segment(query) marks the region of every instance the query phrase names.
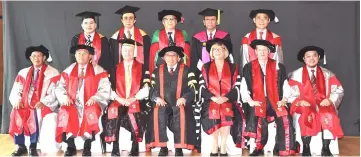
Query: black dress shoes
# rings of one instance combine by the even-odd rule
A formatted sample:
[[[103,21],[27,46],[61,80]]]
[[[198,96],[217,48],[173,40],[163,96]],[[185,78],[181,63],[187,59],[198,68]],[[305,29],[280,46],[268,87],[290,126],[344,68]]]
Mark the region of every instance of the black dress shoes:
[[[27,154],[28,151],[25,145],[18,145],[17,151],[16,149],[11,155],[12,156],[22,156],[26,154]]]

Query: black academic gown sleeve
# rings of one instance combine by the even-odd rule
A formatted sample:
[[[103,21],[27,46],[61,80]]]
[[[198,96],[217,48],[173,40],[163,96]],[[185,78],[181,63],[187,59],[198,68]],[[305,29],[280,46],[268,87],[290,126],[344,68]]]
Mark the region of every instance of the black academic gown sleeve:
[[[252,66],[251,62],[249,63],[247,63],[243,68],[243,73],[242,73],[247,85],[248,90],[250,93],[251,96],[252,94]],[[242,105],[242,109],[243,108],[246,120],[248,121],[251,107],[249,105],[247,102],[244,102],[244,105]]]
[[[183,75],[183,80],[184,82],[182,84],[182,92],[181,97],[185,99],[186,99],[186,104],[190,105],[194,102],[195,98],[195,92],[194,88],[190,87],[191,81],[191,79],[193,78],[189,77],[188,78],[189,70],[185,65],[185,67]]]
[[[102,37],[101,40],[101,54],[100,58],[98,62],[98,64],[102,67],[109,73],[110,73],[111,69],[115,67],[112,61],[112,57],[110,53],[109,43],[107,38],[106,37]]]
[[[201,43],[202,44],[199,40],[194,37],[192,37],[191,42],[192,43],[191,46],[191,53],[192,51],[191,56],[192,54],[191,59],[191,64],[190,71],[195,73],[197,77],[200,73],[200,71],[197,66],[199,60],[202,54],[202,47]]]
[[[279,96],[279,100],[282,100],[283,94],[283,88],[284,82],[287,78],[286,68],[285,67],[282,63],[278,63],[279,68],[278,73],[278,88]]]
[[[75,55],[70,53],[69,53],[72,47],[78,45],[79,38],[80,34],[76,34],[78,35],[73,36],[70,43],[69,52],[68,50],[69,58],[69,65],[75,62],[76,62]]]
[[[155,98],[160,97],[159,81],[159,79],[157,79],[158,77],[157,78],[159,71],[157,67],[153,72],[152,75],[151,84],[152,86],[150,92],[150,101],[154,103],[156,103]]]
[[[119,63],[119,51],[118,53],[119,44],[118,39],[116,39],[110,38],[108,42],[109,43],[109,47],[110,55],[112,58],[112,59],[108,61],[113,63],[110,64],[114,65],[112,69],[111,67],[109,74],[110,72],[110,81],[112,85],[113,86],[111,86],[114,91],[115,89],[115,78],[116,68]]]
[[[200,96],[206,100],[211,100],[211,98],[215,95],[211,93],[208,89],[208,87],[205,81],[207,80],[208,82],[208,77],[209,65],[211,64],[207,63],[203,65],[202,70],[203,68],[206,72],[207,76],[205,76],[202,74],[199,75],[199,93],[202,95]]]
[[[147,71],[148,71],[149,61],[149,53],[151,44],[151,40],[149,36],[148,35],[144,35],[143,38],[143,44],[144,52],[143,50],[144,56],[144,63],[146,70]]]

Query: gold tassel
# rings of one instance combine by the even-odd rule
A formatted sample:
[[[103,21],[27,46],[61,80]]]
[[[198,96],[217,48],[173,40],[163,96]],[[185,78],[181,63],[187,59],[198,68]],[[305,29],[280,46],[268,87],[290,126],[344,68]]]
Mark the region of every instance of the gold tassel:
[[[221,15],[219,8],[218,10],[217,23],[219,26],[220,22],[220,13]]]

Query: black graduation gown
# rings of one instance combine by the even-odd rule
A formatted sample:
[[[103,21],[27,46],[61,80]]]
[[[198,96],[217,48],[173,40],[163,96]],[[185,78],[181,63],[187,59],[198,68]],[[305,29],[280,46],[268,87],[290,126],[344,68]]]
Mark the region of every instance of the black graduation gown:
[[[138,129],[138,136],[136,136],[135,131],[132,125],[129,114],[128,113],[128,107],[124,106],[119,106],[118,109],[118,118],[109,120],[108,117],[108,112],[107,114],[108,109],[106,109],[103,116],[102,117],[102,122],[104,130],[103,131],[105,136],[109,136],[110,137],[114,135],[114,132],[116,137],[116,142],[120,141],[119,140],[119,131],[120,127],[122,127],[129,131],[131,134],[131,141],[136,141],[141,142],[145,131],[146,125],[146,119],[148,114],[150,110],[149,101],[149,99],[142,99],[144,100],[139,100],[140,106],[140,112],[136,113],[133,113],[134,118]],[[145,72],[146,70],[143,64],[142,69],[142,75],[139,88],[138,91],[143,88],[146,84],[150,87],[150,84],[144,80],[148,79],[150,79],[145,77]]]
[[[199,81],[200,69],[197,67],[199,60],[202,60],[202,50],[204,46],[205,48],[204,42],[202,42],[194,36],[197,34],[202,32],[198,32],[192,36],[191,43],[191,68],[190,66],[191,71],[195,74],[197,82]],[[199,104],[195,106],[196,110],[195,109],[196,124],[197,122],[196,132],[198,133],[197,136],[197,142],[196,146],[200,153],[201,151],[201,132],[200,119],[196,118],[201,116],[200,109],[201,106]],[[229,33],[226,34],[223,39],[227,40],[231,42],[231,38]],[[202,37],[206,39],[208,38],[206,33],[203,34],[206,36]],[[214,37],[216,38],[217,36],[217,31],[216,34]],[[221,29],[218,29],[215,31],[219,30]],[[196,96],[197,98],[200,96]],[[197,88],[198,90],[198,85]]]
[[[122,56],[119,56],[119,40],[122,40],[120,39],[119,38],[119,31],[117,31],[117,32],[113,34],[113,36],[109,39],[110,51],[112,55],[113,59],[111,59],[111,63],[112,61],[114,65],[116,65],[120,62],[118,58]],[[148,62],[150,46],[150,37],[146,34],[142,36],[143,38],[143,42],[144,52],[143,50],[144,56],[144,66],[147,70],[148,68]],[[115,81],[114,83],[115,78],[114,73],[115,75],[116,68],[115,68],[110,72],[111,78],[110,76],[110,80],[112,84],[112,89],[115,89]],[[125,37],[126,37],[125,33],[124,36]],[[148,75],[150,74],[146,74]],[[150,76],[146,76],[148,77]]]
[[[202,42],[193,36],[192,39],[191,50],[192,54],[191,59],[191,71],[195,73],[197,77],[200,73],[200,69],[197,68],[198,61],[201,60],[202,60],[202,48],[205,47]],[[222,39],[224,39],[231,42],[231,39],[230,34],[228,34]],[[230,54],[232,54],[231,51]],[[205,38],[207,38],[206,36]]]
[[[287,146],[291,150],[296,150],[295,139],[295,131],[293,127],[291,114],[286,116],[280,117],[275,116],[274,119],[277,126],[276,144],[275,149],[277,146],[280,152],[280,156],[285,151]],[[271,121],[266,118],[260,118],[255,115],[255,111],[254,107],[250,107],[248,103],[244,103],[243,107],[244,106],[248,106],[246,121],[245,136],[255,138],[254,136],[257,136],[257,126],[259,122],[261,126],[261,135],[260,144],[264,147],[267,142],[268,138],[268,125]],[[277,72],[278,81],[277,79],[278,86],[279,100],[282,100],[283,92],[283,86],[284,82],[287,78],[286,70],[284,65],[278,62],[279,69]],[[252,97],[252,62],[245,64],[243,70],[243,76],[245,79],[250,96]],[[266,97],[267,105],[267,116],[272,115],[274,111],[270,104],[270,101]],[[264,75],[261,71],[261,75],[264,76]],[[287,143],[288,140],[288,146]]]
[[[166,147],[166,142],[168,141],[167,132],[166,134],[167,126],[174,134],[174,140],[175,148],[182,148],[193,149],[196,140],[195,127],[196,125],[193,112],[194,109],[192,105],[194,101],[195,96],[194,92],[194,88],[190,87],[189,84],[193,79],[189,77],[189,71],[188,67],[184,64],[184,70],[182,78],[182,84],[180,97],[186,98],[186,104],[184,107],[184,117],[183,121],[185,122],[184,127],[184,139],[181,139],[181,114],[180,107],[176,107],[176,94],[178,78],[180,63],[178,63],[177,67],[174,71],[173,75],[170,74],[166,65],[164,63],[164,99],[167,103],[166,107],[161,106],[156,110],[155,98],[160,96],[160,89],[159,68],[155,69],[152,75],[152,87],[150,95],[150,98],[152,102],[152,109],[148,117],[149,119],[147,124],[146,135],[146,140],[147,148],[160,147]],[[158,121],[154,121],[154,117],[158,117]],[[155,128],[156,124],[159,127]],[[156,139],[157,136],[160,139]],[[181,143],[182,140],[185,143]]]
[[[204,82],[209,82],[209,73],[211,62],[204,64],[203,67],[207,74],[206,78],[201,73],[200,75],[199,88],[199,92],[202,99],[201,108],[202,106],[201,113],[201,122],[204,132],[212,133],[221,127],[216,127],[221,125],[221,119],[209,119],[209,110],[211,99],[214,95],[208,89],[208,85]],[[225,95],[229,100],[232,104],[232,109],[234,113],[234,117],[225,116],[225,122],[234,122],[231,126],[231,130],[230,134],[232,135],[234,143],[238,146],[242,144],[242,131],[244,126],[243,123],[244,122],[243,117],[243,112],[241,106],[236,102],[241,99],[239,94],[240,84],[241,79],[239,75],[237,75],[236,83],[230,82],[231,86],[235,85],[230,92]],[[232,64],[227,61],[223,64],[229,64],[231,75],[231,81],[237,71],[236,70],[236,64]]]
[[[101,38],[101,54],[100,58],[98,62],[98,66],[99,65],[102,67],[109,73],[114,66],[113,62],[111,62],[111,58],[112,58],[109,48],[109,45],[108,40],[105,36]],[[73,36],[72,40],[71,38],[70,48],[76,45],[78,45],[79,39],[80,34],[76,34],[78,35]],[[74,54],[69,53],[69,57],[70,63],[71,64],[75,62],[76,62],[76,60]]]

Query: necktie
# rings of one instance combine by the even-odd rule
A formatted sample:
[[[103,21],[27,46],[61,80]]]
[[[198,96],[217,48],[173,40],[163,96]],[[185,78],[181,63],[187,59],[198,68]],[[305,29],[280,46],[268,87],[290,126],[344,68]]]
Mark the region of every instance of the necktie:
[[[81,71],[79,75],[78,82],[78,89],[79,91],[82,86],[84,79],[84,68],[81,68]]]
[[[260,38],[260,39],[264,40],[263,37],[263,32],[259,32]]]
[[[316,78],[314,74],[315,72],[315,71],[313,68],[311,71],[312,75],[311,76],[311,82],[313,89],[315,95],[317,92],[316,82]]]
[[[209,33],[209,35],[208,40],[212,40],[213,38],[212,37],[212,33]]]
[[[32,83],[32,86],[35,88],[37,85],[38,81],[38,77],[40,69],[36,69],[34,75]]]
[[[131,39],[132,36],[129,30],[127,31],[128,37],[128,39]]]
[[[87,35],[87,39],[85,45],[90,46],[91,46],[92,42],[91,39],[91,35]]]
[[[170,74],[173,75],[174,73],[174,68],[170,68]]]
[[[171,35],[172,35],[172,32],[168,32],[168,46],[175,46],[175,44]]]
[[[131,73],[131,71],[130,67],[131,69],[130,65],[127,65],[125,76],[126,78],[126,97],[128,98],[130,93],[131,83],[131,76],[130,78]]]

